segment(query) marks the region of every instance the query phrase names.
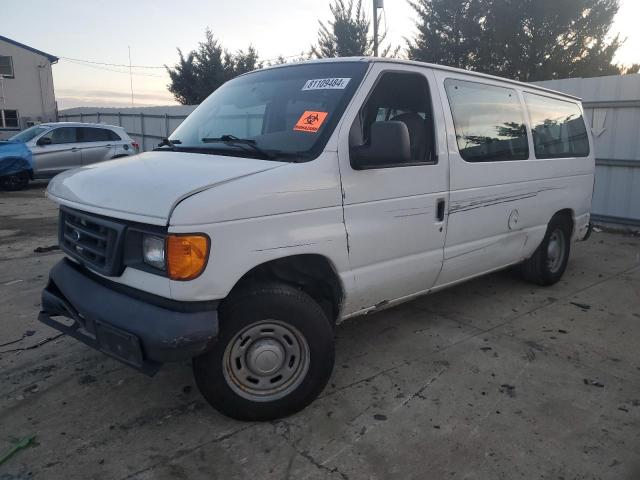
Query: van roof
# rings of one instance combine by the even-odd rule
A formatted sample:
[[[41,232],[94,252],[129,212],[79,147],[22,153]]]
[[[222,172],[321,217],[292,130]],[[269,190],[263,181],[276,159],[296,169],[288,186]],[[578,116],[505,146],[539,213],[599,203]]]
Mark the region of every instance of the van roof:
[[[428,67],[437,70],[446,71],[465,74],[507,83],[531,89],[549,93],[577,100],[581,100],[581,98],[569,94],[546,88],[533,84],[468,70],[436,64],[402,59],[379,57],[336,57],[332,58],[328,58],[307,60],[299,62],[274,65],[266,68],[279,68],[310,63],[329,63],[352,62],[379,63],[400,64],[424,67]]]

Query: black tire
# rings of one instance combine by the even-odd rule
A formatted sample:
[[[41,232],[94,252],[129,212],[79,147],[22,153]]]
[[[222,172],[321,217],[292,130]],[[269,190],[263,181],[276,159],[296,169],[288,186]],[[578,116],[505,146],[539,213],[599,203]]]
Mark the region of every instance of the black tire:
[[[15,174],[5,176],[0,178],[0,188],[9,191],[17,191],[22,190],[26,188],[29,182],[29,176],[28,172],[20,172]]]
[[[334,360],[334,347],[333,326],[320,306],[308,295],[302,291],[286,284],[274,283],[253,286],[228,298],[221,306],[219,313],[220,331],[217,341],[209,351],[193,359],[193,371],[199,390],[209,403],[223,414],[239,420],[258,421],[271,420],[290,415],[304,408],[318,396],[327,384],[333,370]],[[306,359],[306,370],[302,369],[288,390],[257,399],[237,385],[250,375],[233,373],[242,366],[245,372],[250,372],[250,352],[259,342],[254,338],[262,339],[261,332],[252,338],[251,331],[262,322],[276,322],[284,329],[290,329],[305,340],[308,354],[297,356]],[[285,354],[280,372],[291,366],[290,358]],[[245,353],[234,355],[235,348],[246,348]],[[254,355],[255,363],[260,362]]]
[[[549,223],[543,240],[531,257],[522,263],[521,270],[524,279],[530,282],[543,286],[549,286],[554,284],[561,279],[566,269],[570,253],[572,226],[569,220],[565,216],[559,215],[555,215]],[[560,258],[551,254],[550,249],[551,242],[558,243],[561,247]]]

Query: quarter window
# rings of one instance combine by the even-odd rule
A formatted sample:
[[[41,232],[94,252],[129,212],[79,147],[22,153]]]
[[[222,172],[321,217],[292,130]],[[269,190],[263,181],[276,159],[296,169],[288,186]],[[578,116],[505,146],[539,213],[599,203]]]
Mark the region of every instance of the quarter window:
[[[8,56],[0,56],[0,77],[10,78],[14,78],[14,72],[13,68],[12,57]]]
[[[19,118],[17,110],[0,110],[0,128],[15,129],[19,128]]]
[[[106,130],[108,134],[109,138],[109,140],[116,141],[121,141],[122,139],[115,131],[111,130]]]
[[[530,118],[536,157],[541,159],[575,157],[584,157],[589,155],[589,144],[587,132],[581,109],[574,103],[534,94],[525,93],[524,96]]]
[[[455,79],[446,79],[445,86],[453,117],[458,149],[463,159],[469,162],[485,162],[529,159],[529,150],[523,110],[515,89]]]

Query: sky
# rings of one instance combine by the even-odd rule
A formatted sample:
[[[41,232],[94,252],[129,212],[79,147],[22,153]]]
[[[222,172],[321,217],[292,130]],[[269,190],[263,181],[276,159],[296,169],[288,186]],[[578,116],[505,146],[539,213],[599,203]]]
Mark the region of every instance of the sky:
[[[81,106],[131,106],[131,87],[128,67],[116,66],[129,64],[129,47],[132,65],[158,67],[177,62],[177,48],[190,52],[203,38],[207,26],[228,50],[235,51],[253,44],[262,59],[297,55],[308,50],[317,38],[318,19],[330,20],[329,0],[190,0],[173,1],[163,0],[67,0],[55,2],[50,0],[2,0],[0,16],[0,34],[59,57],[60,61],[53,67],[55,88],[59,109]],[[132,68],[134,106],[176,104],[167,90],[168,77],[164,68]],[[624,64],[640,63],[640,32],[637,27],[637,20],[640,16],[640,0],[620,0],[621,7],[612,30],[627,39],[614,61]],[[406,0],[385,0],[385,15],[389,41],[395,45],[404,45],[404,38],[413,36],[415,14]],[[109,66],[86,63],[78,60],[116,64]],[[370,0],[362,1],[370,9]]]

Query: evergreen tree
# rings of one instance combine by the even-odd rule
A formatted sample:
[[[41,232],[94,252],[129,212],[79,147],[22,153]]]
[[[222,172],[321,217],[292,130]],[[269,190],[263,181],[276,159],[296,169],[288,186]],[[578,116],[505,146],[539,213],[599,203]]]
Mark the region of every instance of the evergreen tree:
[[[317,45],[311,47],[310,56],[318,58],[345,57],[350,56],[373,56],[373,37],[369,35],[370,23],[362,6],[362,0],[349,0],[347,4],[344,0],[335,0],[329,7],[334,20],[327,23],[319,21],[320,27],[318,31],[318,38]],[[393,52],[390,45],[382,50],[381,56],[396,55],[399,49],[397,47]],[[378,37],[380,44],[385,37],[384,33]]]
[[[632,74],[636,74],[640,73],[640,63],[636,63],[628,66],[623,66],[620,73],[624,75]]]
[[[571,77],[587,77],[620,73],[622,67],[612,64],[614,55],[622,43],[618,37],[609,40],[608,35],[619,6],[619,0],[413,0],[412,5],[418,14],[416,39],[407,42],[409,58],[481,71],[524,81],[532,81]]]
[[[213,35],[208,28],[205,33],[205,41],[199,43],[198,48],[192,51],[185,57],[178,48],[179,62],[172,68],[166,67],[171,81],[168,88],[178,102],[182,104],[199,104],[224,83],[238,75],[261,67],[256,50],[251,45],[246,51],[240,50],[234,54],[227,51]]]
[[[198,98],[197,89],[197,79],[194,61],[194,52],[190,52],[185,58],[182,51],[178,49],[179,60],[173,69],[167,68],[171,83],[168,86],[168,90],[172,93],[174,97],[180,104],[187,105],[197,103],[194,99]]]
[[[416,23],[418,33],[413,41],[408,41],[407,55],[410,59],[462,68],[475,68],[480,53],[482,37],[482,29],[481,25],[487,6],[487,0],[417,0],[409,2],[418,15]]]
[[[613,58],[621,43],[618,36],[607,42],[608,33],[619,7],[618,0],[491,0],[483,31],[483,43],[486,53],[476,67],[480,70],[494,72],[499,75],[526,81],[573,77],[590,77],[620,73],[620,68],[612,64]]]

